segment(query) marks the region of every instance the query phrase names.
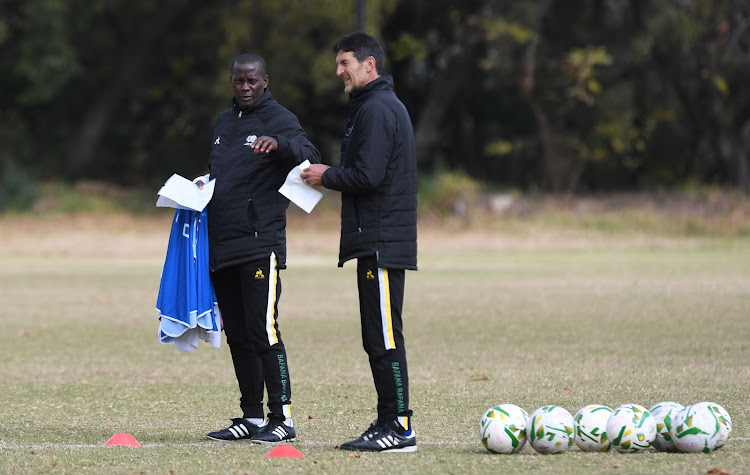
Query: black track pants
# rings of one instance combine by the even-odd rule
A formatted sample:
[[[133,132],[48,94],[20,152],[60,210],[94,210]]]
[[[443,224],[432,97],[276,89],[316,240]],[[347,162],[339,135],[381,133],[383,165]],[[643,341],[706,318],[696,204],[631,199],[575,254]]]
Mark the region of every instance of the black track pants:
[[[376,256],[358,258],[357,273],[363,346],[368,355],[378,399],[378,422],[382,423],[395,420],[397,416],[412,416],[409,407],[409,385],[406,355],[403,336],[402,311],[404,294],[405,270],[377,268]]]
[[[241,395],[240,404],[244,418],[264,418],[262,402],[264,382],[268,392],[268,407],[271,414],[283,415],[282,405],[291,405],[291,390],[286,352],[278,326],[278,303],[281,293],[281,283],[275,255],[271,254],[269,259],[232,266],[213,272],[212,278]]]

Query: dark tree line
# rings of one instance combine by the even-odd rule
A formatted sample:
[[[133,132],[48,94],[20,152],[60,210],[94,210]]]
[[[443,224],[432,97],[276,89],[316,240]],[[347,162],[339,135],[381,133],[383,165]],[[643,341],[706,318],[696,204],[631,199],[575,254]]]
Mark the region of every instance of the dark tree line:
[[[414,121],[421,170],[425,173],[459,170],[496,187],[573,192],[710,184],[750,190],[750,88],[744,87],[750,74],[750,0],[465,0],[368,0],[366,15],[367,31],[382,39],[388,55],[387,67]],[[266,57],[273,95],[295,112],[327,161],[334,164],[348,108],[341,81],[336,75],[332,43],[356,26],[356,1],[247,0],[204,2],[193,0],[3,0],[0,6],[0,184],[21,176],[41,180],[97,179],[125,184],[158,185],[174,172],[190,176],[204,170],[214,118],[232,99],[227,74],[231,59],[241,52],[256,52]]]

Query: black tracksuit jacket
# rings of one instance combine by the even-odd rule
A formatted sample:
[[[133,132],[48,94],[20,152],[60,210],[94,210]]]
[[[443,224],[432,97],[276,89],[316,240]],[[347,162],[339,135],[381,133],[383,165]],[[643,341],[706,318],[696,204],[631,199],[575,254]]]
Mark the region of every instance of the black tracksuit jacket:
[[[214,194],[208,206],[209,262],[212,272],[227,266],[268,258],[273,251],[277,256],[279,268],[286,268],[286,211],[290,201],[278,192],[290,170],[305,160],[315,163],[322,161],[319,152],[308,139],[296,116],[277,102],[266,88],[261,98],[243,112],[235,104],[217,118],[214,129],[212,150],[209,159],[210,179],[216,178]],[[265,136],[276,138],[279,148],[269,153],[255,153],[250,145],[251,137]]]
[[[341,166],[329,168],[322,177],[324,187],[342,192],[341,231],[339,267],[349,259],[376,254],[379,268],[417,270],[417,187],[416,156],[412,124],[406,108],[394,94],[392,76],[381,76],[365,86],[350,93],[350,111],[342,146]]]

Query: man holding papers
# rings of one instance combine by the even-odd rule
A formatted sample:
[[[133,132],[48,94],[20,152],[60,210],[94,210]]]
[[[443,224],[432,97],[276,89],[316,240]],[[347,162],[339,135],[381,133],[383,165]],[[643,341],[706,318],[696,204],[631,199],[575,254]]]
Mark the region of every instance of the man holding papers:
[[[221,440],[249,439],[256,443],[276,443],[295,440],[296,435],[290,414],[291,390],[287,357],[278,324],[278,302],[281,292],[280,270],[286,268],[286,211],[290,201],[278,192],[290,170],[307,160],[311,163],[321,163],[320,154],[306,136],[296,116],[277,102],[270,94],[264,60],[258,55],[244,54],[236,57],[231,66],[230,80],[234,93],[233,105],[219,116],[215,124],[209,161],[210,179],[215,179],[213,195],[208,205],[209,265],[241,395],[242,417],[234,418],[228,428],[209,433],[208,437]],[[263,400],[264,383],[268,393],[268,418],[264,420]]]
[[[341,38],[333,47],[336,57],[336,74],[343,79],[345,92],[349,94],[350,108],[341,149],[341,165],[336,167],[314,164],[304,170],[300,177],[310,185],[340,191],[342,199],[339,266],[350,260],[357,259],[357,276],[363,344],[368,357],[377,394],[377,418],[361,436],[340,445],[341,450],[388,452],[413,452],[417,450],[416,436],[411,423],[412,410],[409,405],[409,382],[404,342],[402,312],[404,297],[405,270],[417,270],[417,180],[416,155],[411,120],[405,107],[395,94],[393,79],[390,75],[381,75],[385,54],[375,37],[357,31]]]

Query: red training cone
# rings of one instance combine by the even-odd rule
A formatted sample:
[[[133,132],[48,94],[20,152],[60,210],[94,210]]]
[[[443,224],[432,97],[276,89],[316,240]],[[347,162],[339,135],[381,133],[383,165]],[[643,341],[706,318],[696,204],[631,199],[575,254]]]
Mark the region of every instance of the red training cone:
[[[120,446],[141,447],[140,443],[129,433],[116,433],[103,445],[108,446]]]
[[[277,446],[265,454],[265,457],[280,458],[304,458],[304,455],[302,454],[293,447],[289,445],[282,444]]]

